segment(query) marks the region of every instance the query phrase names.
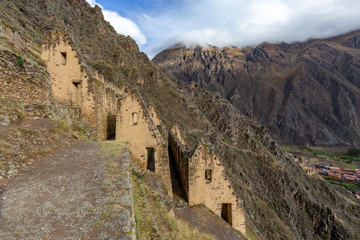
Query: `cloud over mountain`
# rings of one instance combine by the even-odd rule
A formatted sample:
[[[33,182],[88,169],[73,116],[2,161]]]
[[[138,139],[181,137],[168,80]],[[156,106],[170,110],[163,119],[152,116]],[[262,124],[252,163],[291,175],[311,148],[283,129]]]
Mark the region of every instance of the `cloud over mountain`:
[[[358,11],[360,7],[360,1],[354,0],[320,0],[316,1],[310,0],[297,1],[291,0],[255,0],[251,1],[241,0],[201,0],[197,1],[183,0],[180,5],[173,8],[164,9],[158,15],[141,15],[137,22],[151,43],[145,47],[145,51],[151,54],[171,45],[175,42],[182,42],[188,45],[194,44],[224,46],[232,45],[240,47],[258,44],[264,41],[274,42],[279,41],[302,41],[312,37],[317,38],[326,37],[356,29],[360,27],[360,15]]]
[[[143,45],[147,43],[147,40],[145,35],[143,34],[138,25],[128,18],[123,17],[119,15],[120,14],[115,11],[109,10],[104,8],[101,4],[98,3],[94,0],[85,0],[92,6],[99,5],[102,9],[105,20],[109,21],[116,31],[117,32],[124,35],[129,35],[136,40],[136,41],[139,45]]]
[[[258,44],[264,41],[273,42],[284,41],[288,42],[303,41],[309,38],[320,38],[332,36],[360,28],[360,0],[304,0],[300,1],[294,0],[204,0],[181,0],[177,1],[163,0],[146,1],[142,0],[87,0],[93,7],[96,3],[102,7],[105,19],[109,21],[119,33],[133,37],[144,51],[152,57],[160,51],[177,43],[182,42],[188,46],[198,44],[205,46],[209,44],[221,47],[226,46],[234,46],[241,47]]]

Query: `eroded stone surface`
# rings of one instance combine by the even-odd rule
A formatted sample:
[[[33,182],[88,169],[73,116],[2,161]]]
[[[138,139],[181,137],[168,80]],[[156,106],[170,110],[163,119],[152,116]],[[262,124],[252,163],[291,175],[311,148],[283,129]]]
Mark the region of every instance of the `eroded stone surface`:
[[[135,239],[135,225],[132,219],[131,189],[123,189],[118,185],[110,189],[104,188],[105,183],[108,159],[99,154],[99,143],[79,143],[70,149],[57,151],[26,172],[10,180],[8,184],[4,186],[0,190],[0,239],[107,239],[111,238],[118,239]],[[108,209],[107,204],[116,193],[121,201],[116,202],[116,208]],[[115,178],[127,182],[129,177],[125,171],[119,171]],[[112,160],[121,163],[123,159],[130,156],[126,152]],[[113,209],[117,211],[110,217],[103,215],[107,210],[110,214]]]

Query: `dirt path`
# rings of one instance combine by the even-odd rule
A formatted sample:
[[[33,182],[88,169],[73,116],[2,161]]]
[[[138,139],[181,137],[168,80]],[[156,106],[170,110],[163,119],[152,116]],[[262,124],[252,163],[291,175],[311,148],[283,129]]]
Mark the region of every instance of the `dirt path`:
[[[0,189],[0,239],[133,239],[135,235],[132,215],[131,187],[129,175],[129,156],[127,151],[124,147],[120,153],[112,156],[100,153],[100,143],[79,143],[68,149],[58,150],[41,161],[36,166],[32,166],[29,170],[15,177]]]

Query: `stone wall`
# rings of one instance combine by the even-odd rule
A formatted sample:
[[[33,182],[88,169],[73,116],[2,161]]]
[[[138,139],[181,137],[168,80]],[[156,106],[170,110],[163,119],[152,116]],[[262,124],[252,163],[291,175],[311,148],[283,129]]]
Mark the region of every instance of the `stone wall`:
[[[111,83],[106,81],[101,75],[94,71],[81,60],[82,58],[74,43],[66,33],[58,32],[53,32],[44,42],[43,46],[42,59],[47,63],[47,69],[51,75],[51,91],[55,99],[61,104],[68,106],[78,106],[82,111],[82,118],[90,124],[95,129],[97,134],[96,139],[101,140],[105,140],[110,137],[115,137],[115,129],[117,109],[117,96],[123,92],[123,89],[118,88]]]
[[[170,195],[172,195],[169,160],[167,144],[163,139],[152,118],[150,113],[138,92],[134,90],[133,92],[128,92],[122,95],[121,99],[119,101],[119,108],[117,117],[116,140],[119,141],[125,141],[129,142],[129,148],[134,157],[138,159],[142,163],[143,167],[161,175],[168,189]],[[155,160],[154,161],[152,166],[151,159]]]
[[[174,134],[180,142],[182,144],[185,146],[186,146],[186,142],[185,139],[181,133],[181,131],[177,124],[174,124],[171,129],[172,134]]]
[[[20,100],[26,103],[35,103],[50,104],[51,100],[51,88],[49,75],[44,67],[36,65],[25,59],[23,64],[17,60],[19,56],[8,50],[0,49],[0,78],[1,92],[0,96],[3,98],[11,98]]]

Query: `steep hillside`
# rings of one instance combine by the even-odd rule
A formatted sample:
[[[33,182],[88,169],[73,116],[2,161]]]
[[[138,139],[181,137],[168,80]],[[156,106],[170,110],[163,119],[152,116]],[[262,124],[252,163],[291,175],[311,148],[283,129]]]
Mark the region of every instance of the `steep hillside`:
[[[175,122],[185,135],[188,146],[192,151],[201,140],[212,144],[225,167],[227,175],[235,189],[235,193],[243,202],[247,228],[261,239],[356,239],[359,235],[360,207],[345,190],[336,191],[328,184],[320,179],[307,176],[291,156],[286,155],[282,149],[275,143],[262,125],[245,116],[220,96],[197,88],[190,89],[182,84],[176,84],[168,79],[139,49],[131,38],[116,34],[113,28],[103,19],[101,11],[98,7],[92,8],[83,0],[60,0],[56,1],[42,0],[2,0],[0,4],[1,45],[0,54],[10,56],[1,61],[2,81],[6,77],[8,82],[16,83],[17,69],[26,69],[21,76],[30,76],[21,80],[36,85],[44,91],[49,90],[45,83],[49,83],[50,75],[38,79],[31,70],[39,68],[41,72],[45,70],[44,64],[39,58],[42,42],[52,30],[67,31],[74,42],[83,63],[91,66],[101,72],[106,79],[129,90],[136,88],[141,94],[146,104],[154,107],[164,125],[163,136],[167,138],[167,131]],[[37,83],[34,79],[43,80],[44,84]],[[7,93],[7,89],[1,85],[1,89]],[[22,100],[22,94],[17,98]],[[49,97],[49,102],[55,101]],[[200,48],[199,52],[206,52]]]
[[[344,226],[352,228],[356,233],[360,229],[347,220],[342,227],[336,219],[348,219],[344,214],[351,212],[356,215],[360,206],[351,202],[351,198],[344,189],[337,193],[328,183],[316,176],[308,177],[290,155],[283,152],[281,148],[272,140],[266,128],[260,124],[239,113],[237,109],[224,99],[210,92],[198,89],[190,90],[193,100],[218,131],[212,134],[209,140],[214,144],[223,157],[228,171],[228,175],[234,185],[239,196],[243,196],[244,206],[251,223],[255,225],[265,239],[312,239],[317,237],[321,239],[336,239],[357,238],[346,233]]]
[[[274,44],[264,43],[254,48],[239,49],[234,47],[221,49],[214,47],[189,49],[180,45],[157,54],[153,61],[175,81],[182,81],[188,83],[195,81],[203,88],[219,92],[243,113],[268,127],[272,136],[279,142],[283,144],[332,146],[337,145],[358,146],[360,138],[360,112],[358,108],[360,101],[360,50],[359,46],[360,30],[345,35],[329,39],[319,40],[312,40],[302,43],[289,44],[285,43]]]

